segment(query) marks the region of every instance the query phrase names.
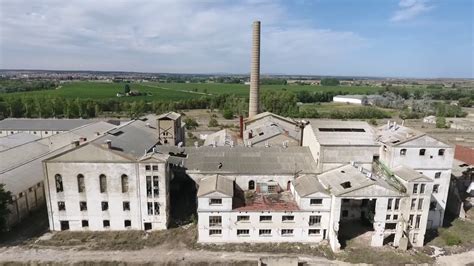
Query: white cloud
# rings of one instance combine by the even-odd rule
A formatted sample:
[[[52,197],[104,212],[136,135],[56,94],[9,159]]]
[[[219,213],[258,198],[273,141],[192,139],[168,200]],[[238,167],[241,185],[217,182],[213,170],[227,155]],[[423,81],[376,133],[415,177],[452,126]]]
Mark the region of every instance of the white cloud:
[[[353,32],[343,32],[317,28],[304,21],[291,17],[281,3],[267,0],[248,0],[240,2],[211,0],[202,1],[180,0],[161,0],[157,1],[139,0],[132,1],[116,0],[73,0],[69,1],[57,0],[40,0],[32,2],[25,0],[3,0],[0,19],[1,53],[0,68],[45,68],[119,70],[165,72],[225,72],[244,73],[248,72],[250,59],[251,24],[254,19],[262,20],[262,62],[272,62],[267,65],[262,65],[262,70],[268,72],[282,71],[287,73],[308,72],[304,66],[323,59],[330,53],[334,59],[342,58],[348,53],[367,45],[367,40]]]
[[[429,5],[428,0],[400,0],[399,5],[399,9],[395,12],[391,18],[391,21],[395,22],[404,21],[410,20],[413,19],[419,15],[425,13],[433,8],[433,6]]]

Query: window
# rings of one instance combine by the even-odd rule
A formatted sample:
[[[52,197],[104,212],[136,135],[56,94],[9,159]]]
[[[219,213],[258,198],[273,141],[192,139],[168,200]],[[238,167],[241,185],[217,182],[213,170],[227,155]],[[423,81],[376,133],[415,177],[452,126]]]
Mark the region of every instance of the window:
[[[56,174],[55,177],[56,189],[57,193],[62,192],[63,192],[63,187],[62,176],[60,174]]]
[[[420,225],[421,217],[421,215],[418,215],[416,216],[415,229],[418,229]]]
[[[152,202],[148,202],[147,205],[147,209],[148,215],[153,215],[153,204]]]
[[[210,229],[209,231],[209,235],[211,236],[220,235],[222,234],[222,230],[220,229]]]
[[[278,186],[276,185],[268,185],[268,193],[277,193],[278,191]]]
[[[237,217],[237,221],[240,222],[248,222],[250,217],[247,215],[240,215],[238,216]]]
[[[100,203],[102,204],[101,205],[102,211],[107,211],[109,207],[108,204],[108,202],[104,201]]]
[[[414,210],[416,205],[416,199],[412,199],[411,202],[411,210]]]
[[[160,213],[160,207],[158,202],[154,202],[154,215],[159,215]]]
[[[320,229],[309,229],[308,231],[308,235],[312,236],[316,235],[320,235]]]
[[[249,231],[251,230],[247,229],[237,229],[237,236],[249,236]]]
[[[61,211],[65,211],[66,209],[65,202],[63,201],[59,201],[58,204],[58,210]]]
[[[158,165],[153,165],[152,168],[153,171],[158,171]]]
[[[154,197],[158,197],[159,195],[159,180],[158,176],[153,176],[153,191]]]
[[[407,151],[406,149],[401,149],[400,151],[400,155],[403,156],[405,156]]]
[[[248,189],[250,190],[254,190],[255,188],[255,181],[251,180],[250,180],[248,184]]]
[[[87,211],[87,202],[83,201],[81,201],[79,205],[80,205],[80,211]]]
[[[77,175],[78,191],[79,193],[83,193],[85,190],[84,176],[82,174],[78,174],[80,175]]]
[[[105,228],[109,228],[110,226],[110,220],[103,220],[103,227]]]
[[[271,222],[272,220],[272,216],[260,216],[260,222]]]
[[[259,232],[259,236],[271,236],[271,231],[273,230],[269,229],[260,229]]]
[[[127,193],[129,189],[129,187],[128,176],[124,174],[121,177],[122,193]]]
[[[389,230],[393,230],[397,228],[396,227],[397,223],[386,223],[385,225],[385,229]]]
[[[351,184],[348,180],[347,182],[344,182],[340,184],[344,189],[346,189],[351,188]]]
[[[439,189],[440,184],[439,186],[439,184],[435,184],[433,187],[433,193],[438,193]]]
[[[423,199],[419,199],[418,202],[418,210],[422,210],[423,204]]]
[[[424,194],[425,190],[425,188],[426,184],[421,184],[420,187],[420,194]]]
[[[319,215],[312,215],[314,216],[310,216],[309,219],[309,224],[310,226],[315,225],[319,225],[321,221],[321,216]]]
[[[293,229],[282,229],[281,231],[281,235],[284,236],[289,236],[293,235]]]
[[[124,227],[126,228],[130,228],[131,226],[131,220],[124,220]]]
[[[393,215],[393,220],[398,220],[398,215]]]
[[[409,217],[409,221],[408,222],[410,226],[413,225],[413,221],[414,215],[410,215]]]
[[[417,194],[418,192],[418,184],[413,184],[413,194]]]
[[[19,193],[19,198],[22,198],[24,195],[24,193],[22,192]]]
[[[130,202],[128,201],[124,201],[123,204],[123,210],[126,211],[130,211]]]
[[[395,199],[395,204],[394,209],[397,210],[399,209],[400,201],[400,199]]]
[[[294,216],[290,215],[286,215],[282,216],[282,221],[285,222],[293,222],[294,220]]]
[[[438,152],[439,157],[440,156],[444,156],[445,150],[446,149],[439,149]]]
[[[210,205],[222,205],[222,199],[211,198],[210,201]]]
[[[424,156],[426,152],[426,149],[420,149],[419,151],[419,155],[422,156]]]
[[[436,172],[435,175],[435,179],[437,179],[441,177],[441,172]]]
[[[222,225],[222,217],[220,216],[209,216],[209,226],[212,227],[221,227]]]
[[[414,233],[413,235],[413,239],[412,243],[415,244],[417,243],[418,235],[418,233]]]
[[[146,185],[147,197],[152,197],[152,185],[151,176],[146,176]]]
[[[102,173],[99,177],[100,185],[100,193],[105,193],[107,190],[107,183],[106,176],[103,174]]]
[[[69,222],[67,221],[60,221],[60,225],[61,231],[69,230]]]
[[[386,215],[386,220],[390,220],[391,219],[391,215]]]
[[[430,211],[436,210],[437,204],[437,202],[433,201],[434,202],[430,202]]]
[[[146,171],[150,171],[151,170],[151,166],[150,165],[146,165],[145,168]]]
[[[317,198],[315,199],[310,199],[310,205],[321,205],[322,203],[322,199]]]
[[[391,210],[392,209],[392,205],[393,199],[389,198],[388,201],[387,210]]]
[[[86,228],[89,227],[89,223],[88,220],[83,220],[81,221],[82,227],[82,228]]]
[[[148,223],[144,223],[144,230],[146,230],[147,231],[152,229],[152,223],[146,222]]]

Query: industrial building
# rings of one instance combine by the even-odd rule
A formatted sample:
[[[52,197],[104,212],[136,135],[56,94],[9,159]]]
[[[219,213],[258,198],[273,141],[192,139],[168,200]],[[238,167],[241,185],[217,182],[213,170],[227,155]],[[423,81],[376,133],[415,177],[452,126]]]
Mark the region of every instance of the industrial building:
[[[94,122],[93,120],[81,119],[37,119],[15,118],[8,118],[0,121],[0,137],[11,135],[19,133],[26,133],[41,137],[42,138],[68,131],[81,126]]]

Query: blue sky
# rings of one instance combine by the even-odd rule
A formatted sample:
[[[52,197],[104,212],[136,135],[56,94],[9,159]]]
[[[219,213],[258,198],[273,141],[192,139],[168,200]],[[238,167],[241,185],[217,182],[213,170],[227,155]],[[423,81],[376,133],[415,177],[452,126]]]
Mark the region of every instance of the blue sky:
[[[188,73],[249,73],[251,26],[253,20],[262,20],[262,73],[407,77],[455,77],[474,78],[474,54],[473,34],[474,5],[472,0],[311,0],[280,1],[260,0],[230,1],[204,0],[159,0],[155,1],[93,0],[1,0],[0,5],[0,68],[91,70],[110,70]]]

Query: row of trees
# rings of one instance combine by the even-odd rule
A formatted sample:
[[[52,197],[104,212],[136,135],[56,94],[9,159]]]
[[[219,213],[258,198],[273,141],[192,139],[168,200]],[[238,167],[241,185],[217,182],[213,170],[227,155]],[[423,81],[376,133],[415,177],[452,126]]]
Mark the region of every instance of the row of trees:
[[[2,79],[0,79],[0,93],[26,92],[28,91],[49,90],[55,89],[58,85],[58,83],[54,81],[38,81],[34,80],[30,81],[26,80]]]

